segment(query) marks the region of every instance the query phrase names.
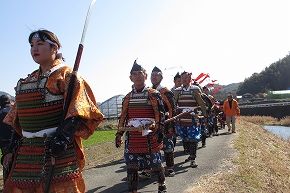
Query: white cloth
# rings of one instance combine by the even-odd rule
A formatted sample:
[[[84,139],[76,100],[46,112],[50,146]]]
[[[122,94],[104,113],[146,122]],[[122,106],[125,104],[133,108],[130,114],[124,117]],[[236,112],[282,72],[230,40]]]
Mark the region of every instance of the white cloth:
[[[50,136],[50,135],[56,131],[57,127],[55,127],[53,128],[46,129],[36,132],[30,132],[22,131],[22,133],[23,137],[30,138],[41,137],[45,137],[44,135]]]
[[[150,124],[154,123],[154,119],[152,118],[133,118],[135,119],[130,119],[130,120],[128,124],[130,126],[136,127],[143,126],[152,125]],[[147,130],[142,130],[142,136],[146,136],[147,135],[151,132],[153,131],[149,129]]]
[[[181,111],[183,112],[192,111],[197,108],[199,107],[178,107],[183,110]]]

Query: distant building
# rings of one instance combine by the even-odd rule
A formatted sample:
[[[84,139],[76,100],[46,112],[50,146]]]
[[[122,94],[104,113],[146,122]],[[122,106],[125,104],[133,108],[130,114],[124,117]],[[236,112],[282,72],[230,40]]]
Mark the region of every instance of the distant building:
[[[244,100],[248,100],[253,98],[253,95],[249,93],[246,93],[242,95],[242,97]]]
[[[246,94],[236,96],[237,99],[239,103],[244,103],[250,101],[252,98],[253,100],[253,95],[249,93],[244,93]]]
[[[236,96],[237,101],[239,102],[243,102],[242,96],[241,95],[237,95],[239,96]]]
[[[290,98],[290,90],[279,90],[277,91],[268,91],[267,98],[270,99],[283,99]]]

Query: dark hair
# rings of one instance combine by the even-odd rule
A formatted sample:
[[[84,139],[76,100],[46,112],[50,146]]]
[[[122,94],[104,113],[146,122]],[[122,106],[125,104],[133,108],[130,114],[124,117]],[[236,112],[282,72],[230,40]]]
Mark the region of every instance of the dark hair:
[[[174,80],[175,82],[177,78],[181,78],[181,74],[180,76],[179,72],[174,76]]]
[[[43,29],[41,30],[39,30],[31,32],[31,35],[30,33],[28,40],[30,44],[31,42],[33,37],[37,32],[39,36],[39,38],[43,41],[45,41],[47,39],[57,44],[58,48],[62,47],[60,42],[57,37],[53,32]],[[57,54],[55,59],[60,58],[64,61],[65,61],[65,57],[64,59],[61,54]],[[50,44],[51,47],[55,46],[51,44]]]
[[[6,94],[4,94],[0,96],[0,106],[1,108],[5,107],[5,105],[10,103],[11,99],[10,95]]]
[[[59,48],[61,47],[61,43],[60,42],[55,34],[47,30],[36,30],[38,31],[34,31],[30,34],[28,40],[30,44],[31,42],[31,41],[34,35],[37,33],[39,34],[39,38],[43,41],[45,41],[45,39],[48,39],[53,42],[57,44]]]
[[[185,74],[186,74],[191,77],[191,73],[185,71],[181,73],[181,76]]]

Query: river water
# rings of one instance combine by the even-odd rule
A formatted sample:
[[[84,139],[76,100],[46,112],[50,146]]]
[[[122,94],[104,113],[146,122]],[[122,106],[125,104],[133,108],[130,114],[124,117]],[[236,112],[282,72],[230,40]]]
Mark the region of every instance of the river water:
[[[288,139],[290,139],[290,127],[280,126],[263,126],[264,128],[265,129],[270,132],[285,140]]]

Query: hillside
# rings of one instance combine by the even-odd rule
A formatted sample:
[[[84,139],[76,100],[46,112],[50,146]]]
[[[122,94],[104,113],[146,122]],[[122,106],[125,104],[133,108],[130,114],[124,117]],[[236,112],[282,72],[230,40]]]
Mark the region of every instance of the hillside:
[[[217,93],[212,96],[214,96],[216,100],[222,100],[226,99],[228,93],[232,93],[233,95],[237,95],[236,94],[238,90],[238,88],[241,83],[232,83],[230,84],[225,86],[225,88],[223,88],[217,92]],[[210,94],[212,94],[211,92]]]
[[[231,92],[232,93],[236,93],[238,90],[238,88],[241,83],[233,83],[226,86],[226,87],[220,90],[217,94],[222,93],[227,93]]]
[[[8,94],[9,93],[3,92],[5,91],[0,91],[0,96],[4,94]]]

